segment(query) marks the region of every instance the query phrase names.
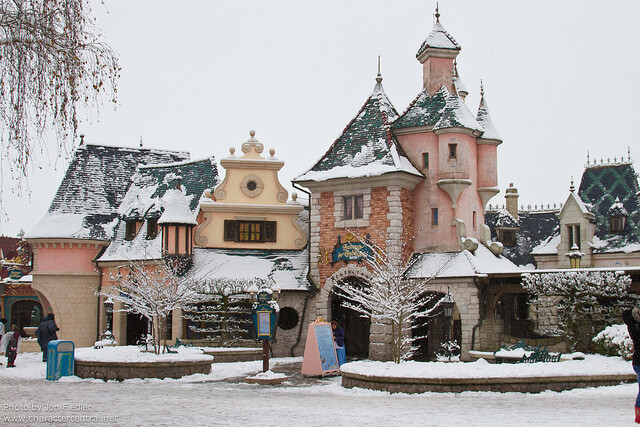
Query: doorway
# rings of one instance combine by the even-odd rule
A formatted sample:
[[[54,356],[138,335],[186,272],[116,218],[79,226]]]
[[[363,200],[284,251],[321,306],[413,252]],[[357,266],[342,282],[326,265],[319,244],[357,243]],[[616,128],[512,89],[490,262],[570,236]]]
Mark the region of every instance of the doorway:
[[[414,352],[412,356],[412,360],[421,361],[431,361],[436,360],[436,351],[440,350],[441,346],[446,340],[446,327],[444,315],[442,309],[438,308],[429,316],[415,319],[412,326],[412,333]],[[457,342],[459,346],[461,342],[461,323],[459,319],[452,319],[451,332],[451,340]],[[421,310],[427,311],[433,308],[445,294],[432,292],[433,298],[425,304]]]
[[[8,331],[11,325],[16,324],[21,332],[21,335],[26,336],[22,328],[27,327],[38,327],[42,320],[42,312],[43,312],[41,304],[37,300],[23,299],[24,300],[19,300],[12,304],[10,310],[10,322],[6,326]]]
[[[136,313],[127,313],[126,318],[127,318],[126,341],[126,345],[137,345],[137,343],[141,338],[145,337],[149,330],[149,324],[148,319],[141,315]]]
[[[338,321],[339,325],[343,327],[345,331],[345,349],[347,358],[351,360],[356,359],[365,359],[369,357],[369,338],[370,334],[371,320],[363,316],[352,309],[344,307],[342,304],[346,299],[332,292],[331,297],[331,319]],[[351,277],[341,280],[351,285],[360,287],[369,286],[366,282],[355,277]]]

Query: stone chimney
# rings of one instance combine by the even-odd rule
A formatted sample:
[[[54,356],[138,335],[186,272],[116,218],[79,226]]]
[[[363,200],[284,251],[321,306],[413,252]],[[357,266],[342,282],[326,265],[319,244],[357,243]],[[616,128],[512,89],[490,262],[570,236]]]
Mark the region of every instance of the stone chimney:
[[[506,210],[518,221],[518,203],[519,195],[517,190],[511,182],[508,189],[507,187],[505,196],[506,202]]]

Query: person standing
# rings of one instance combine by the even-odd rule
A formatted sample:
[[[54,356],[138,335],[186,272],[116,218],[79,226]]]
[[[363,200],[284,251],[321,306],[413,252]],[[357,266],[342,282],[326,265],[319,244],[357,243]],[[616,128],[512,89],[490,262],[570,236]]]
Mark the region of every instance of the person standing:
[[[340,326],[336,320],[332,320],[331,323],[334,339],[334,343],[338,360],[338,365],[340,366],[346,362],[345,337],[345,333],[344,329]]]
[[[637,307],[623,311],[622,316],[623,320],[627,326],[629,335],[633,342],[634,351],[632,359],[632,366],[637,375],[639,387],[639,391],[636,398],[635,409],[635,422],[640,424],[640,309]]]
[[[18,326],[16,324],[12,324],[10,332],[5,334],[0,342],[0,352],[4,352],[7,359],[7,368],[15,367],[15,360],[20,347],[21,339]]]
[[[3,317],[4,318],[0,318],[0,343],[2,339],[2,338],[5,333],[5,326],[7,322],[7,319]],[[0,362],[0,367],[2,364],[2,362]]]
[[[59,329],[56,324],[54,315],[55,314],[51,313],[44,317],[40,325],[36,331],[37,340],[40,346],[43,353],[43,362],[47,362],[47,347],[49,342],[53,340],[57,340],[58,338],[56,333]]]

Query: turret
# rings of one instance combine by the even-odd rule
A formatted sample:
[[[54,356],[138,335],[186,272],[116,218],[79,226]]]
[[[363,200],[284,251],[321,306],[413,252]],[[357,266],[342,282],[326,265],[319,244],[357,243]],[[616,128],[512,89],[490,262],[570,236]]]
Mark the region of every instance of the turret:
[[[450,92],[452,89],[452,71],[454,67],[454,61],[461,49],[460,45],[456,41],[444,28],[439,21],[440,15],[436,7],[436,23],[416,54],[417,59],[423,66],[423,86],[432,97],[439,90],[441,86],[445,86]]]
[[[158,225],[162,228],[162,255],[171,257],[190,256],[193,254],[193,246],[192,242],[193,228],[197,225],[187,199],[181,188],[180,179],[178,179],[175,189],[168,190],[162,198],[162,203],[164,211],[158,221]]]

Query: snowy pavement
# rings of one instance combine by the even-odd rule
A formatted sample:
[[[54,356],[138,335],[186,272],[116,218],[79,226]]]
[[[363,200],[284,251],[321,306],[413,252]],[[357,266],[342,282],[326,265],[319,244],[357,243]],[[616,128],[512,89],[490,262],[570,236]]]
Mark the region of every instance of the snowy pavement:
[[[342,388],[339,376],[302,382],[298,380],[273,387],[246,384],[240,381],[242,377],[255,374],[261,369],[261,362],[214,363],[212,375],[196,375],[179,380],[128,380],[121,383],[67,377],[58,382],[44,381],[45,363],[39,362],[40,354],[20,354],[15,369],[0,368],[0,425],[121,425],[125,426],[170,425],[283,425],[326,426],[330,425],[385,426],[459,426],[463,425],[484,426],[570,425],[593,426],[633,425],[633,405],[638,388],[636,384],[535,394],[480,392],[468,392],[456,394],[429,393],[410,395]],[[271,369],[277,372],[294,372],[301,361],[297,359],[275,359]]]

